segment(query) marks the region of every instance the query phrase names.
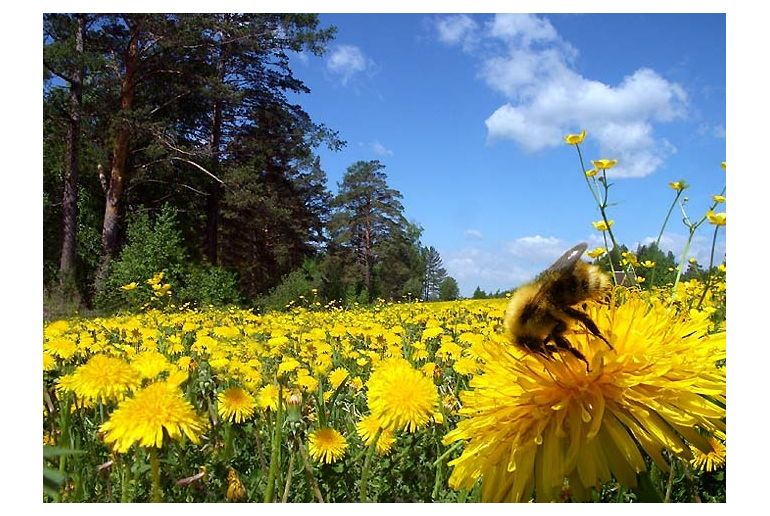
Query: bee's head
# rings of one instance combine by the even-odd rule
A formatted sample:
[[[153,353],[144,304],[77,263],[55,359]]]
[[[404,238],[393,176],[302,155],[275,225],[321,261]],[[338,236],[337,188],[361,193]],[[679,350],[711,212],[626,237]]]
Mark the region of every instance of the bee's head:
[[[530,335],[520,335],[516,337],[516,343],[518,346],[531,352],[537,352],[542,351],[543,347],[543,338]]]

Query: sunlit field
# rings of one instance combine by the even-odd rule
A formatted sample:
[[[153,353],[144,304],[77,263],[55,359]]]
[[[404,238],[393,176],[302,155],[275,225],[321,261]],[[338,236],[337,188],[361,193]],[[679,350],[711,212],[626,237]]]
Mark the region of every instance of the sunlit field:
[[[501,324],[507,299],[374,304],[370,307],[343,309],[307,301],[307,306],[263,315],[237,309],[188,310],[171,308],[106,318],[61,320],[44,326],[44,441],[60,454],[48,461],[47,476],[68,475],[63,489],[49,491],[45,498],[66,501],[286,501],[290,502],[544,500],[652,500],[659,493],[680,499],[723,497],[724,433],[724,328],[709,319],[723,298],[724,282],[696,310],[704,285],[695,281],[680,284],[673,300],[666,289],[652,293],[619,287],[613,307],[589,306],[590,315],[614,343],[614,352],[579,326],[568,334],[591,362],[591,369],[567,354],[549,361],[519,352],[505,340]],[[669,465],[677,471],[669,481]]]

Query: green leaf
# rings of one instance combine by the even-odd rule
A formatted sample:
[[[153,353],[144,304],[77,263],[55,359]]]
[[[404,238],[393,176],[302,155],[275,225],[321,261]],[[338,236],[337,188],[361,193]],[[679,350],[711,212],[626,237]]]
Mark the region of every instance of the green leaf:
[[[43,446],[43,458],[45,459],[57,457],[61,456],[80,455],[87,453],[83,450],[79,450],[66,448],[51,446]]]

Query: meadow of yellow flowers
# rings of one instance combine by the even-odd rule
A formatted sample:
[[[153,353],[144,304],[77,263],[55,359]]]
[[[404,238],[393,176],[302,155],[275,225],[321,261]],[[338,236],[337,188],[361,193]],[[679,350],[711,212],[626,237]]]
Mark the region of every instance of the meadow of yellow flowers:
[[[698,311],[691,307],[702,298],[703,284],[695,281],[680,283],[674,301],[660,293],[618,287],[612,306],[588,306],[589,314],[615,345],[612,351],[581,327],[571,328],[569,339],[587,356],[592,368],[568,355],[549,360],[522,354],[503,339],[502,324],[506,299],[374,304],[369,307],[346,309],[316,305],[260,315],[242,309],[166,310],[103,318],[62,320],[45,324],[43,352],[44,388],[44,442],[58,450],[73,449],[86,453],[57,456],[48,469],[67,477],[60,489],[47,491],[46,499],[76,501],[443,501],[638,500],[649,477],[664,483],[673,460],[694,471],[724,464],[725,410],[724,328],[711,322],[715,296],[709,292]]]

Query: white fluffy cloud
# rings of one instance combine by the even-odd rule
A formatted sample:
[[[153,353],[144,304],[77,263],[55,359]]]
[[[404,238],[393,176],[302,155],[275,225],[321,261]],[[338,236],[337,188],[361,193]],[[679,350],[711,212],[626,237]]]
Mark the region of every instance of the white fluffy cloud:
[[[477,285],[487,291],[507,290],[530,280],[554,262],[571,245],[557,238],[534,235],[503,243],[497,251],[474,246],[470,246],[441,253],[443,262],[448,274],[456,279],[460,285],[462,295],[469,296]]]
[[[326,67],[329,72],[340,79],[343,85],[346,85],[354,76],[371,68],[373,63],[371,59],[367,58],[359,47],[352,45],[337,45],[329,55],[326,62]]]
[[[687,108],[687,94],[680,85],[667,80],[650,68],[642,68],[632,71],[617,84],[608,84],[585,77],[576,70],[573,64],[577,51],[559,35],[548,19],[528,14],[498,15],[482,26],[469,19],[454,17],[439,19],[437,26],[439,40],[448,44],[462,44],[464,50],[479,58],[479,76],[492,89],[509,99],[485,120],[489,139],[511,139],[530,152],[563,145],[562,135],[584,128],[599,145],[602,156],[620,159],[620,165],[611,171],[615,177],[641,177],[652,173],[675,150],[671,144],[656,137],[654,133],[655,124],[668,122],[684,116]],[[471,47],[466,43],[473,40],[486,43]]]
[[[436,27],[439,40],[448,44],[462,44],[467,51],[472,48],[476,41],[476,34],[478,30],[478,25],[473,19],[466,15],[462,14],[458,15],[452,15],[436,20]]]
[[[382,144],[378,141],[371,142],[371,149],[376,155],[385,157],[393,155],[393,150],[389,149]]]
[[[464,231],[464,235],[466,239],[473,240],[482,240],[483,238],[483,234],[480,230],[476,229],[468,229]]]

